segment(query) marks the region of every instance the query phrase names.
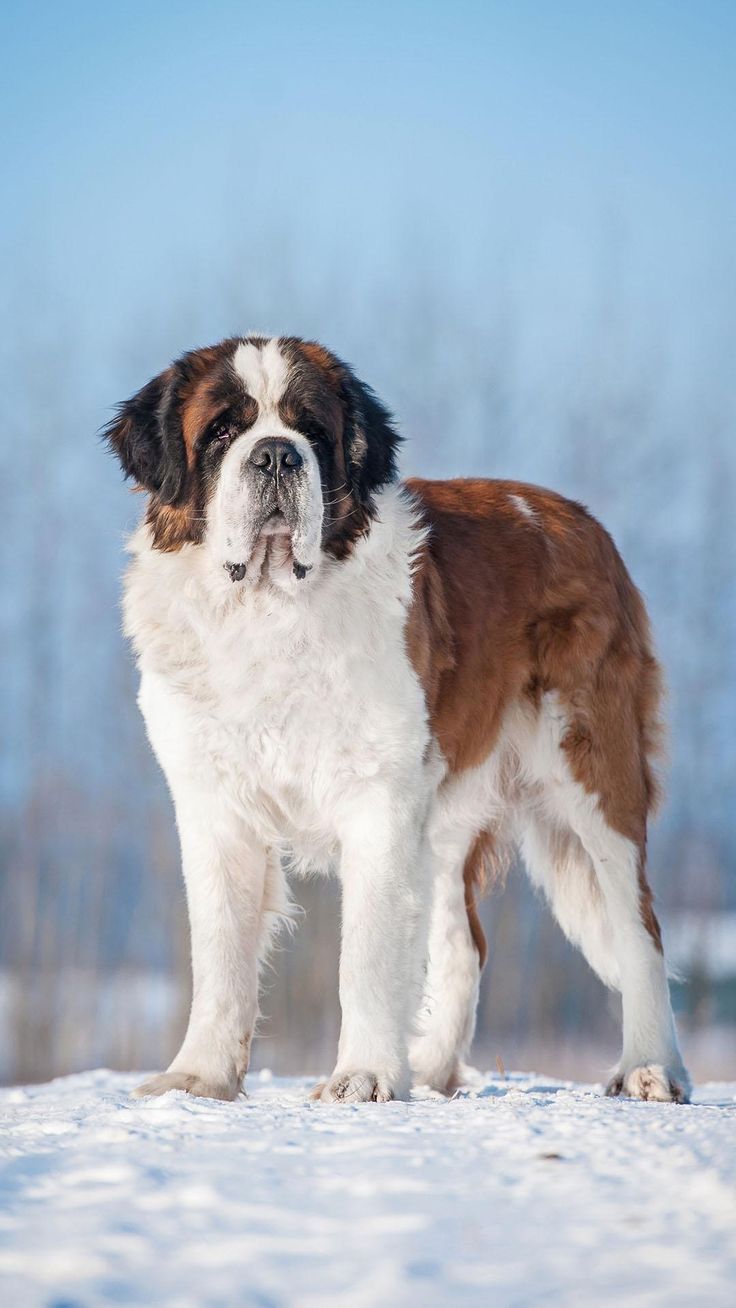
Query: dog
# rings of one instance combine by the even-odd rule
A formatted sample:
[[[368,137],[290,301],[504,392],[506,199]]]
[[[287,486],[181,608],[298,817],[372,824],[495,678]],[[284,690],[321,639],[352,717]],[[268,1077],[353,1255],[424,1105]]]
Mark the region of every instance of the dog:
[[[413,1083],[448,1093],[460,1082],[472,1039],[485,943],[475,903],[486,869],[516,849],[562,927],[606,985],[622,995],[623,1050],[607,1092],[641,1099],[686,1102],[691,1088],[678,1046],[658,922],[646,873],[647,822],[655,803],[661,684],[644,605],[609,535],[583,507],[549,491],[519,483],[478,479],[398,481],[399,437],[386,407],[346,364],[321,345],[296,338],[251,335],[187,353],[120,406],[104,432],[126,475],[148,494],[144,519],[131,538],[124,601],[125,626],[141,671],[139,707],[174,800],[191,928],[193,995],[187,1033],[171,1066],[136,1090],[143,1097],[174,1089],[230,1101],[242,1090],[258,1013],[259,970],[288,901],[285,870],[336,869],[342,886],[342,931],[339,986],[342,1020],[335,1071],[316,1093],[323,1102],[385,1101],[407,1097]]]

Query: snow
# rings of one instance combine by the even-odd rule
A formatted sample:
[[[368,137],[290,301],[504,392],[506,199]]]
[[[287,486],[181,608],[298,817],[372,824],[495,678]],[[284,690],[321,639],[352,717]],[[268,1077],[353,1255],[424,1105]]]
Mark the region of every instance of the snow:
[[[128,1092],[139,1078],[97,1070],[38,1086],[0,1090],[0,1301],[9,1308],[91,1308],[98,1304],[288,1308],[448,1308],[541,1305],[731,1305],[736,1273],[736,1085],[706,1084],[689,1107],[606,1100],[596,1088],[529,1076],[488,1077],[451,1101],[428,1097],[385,1105],[325,1106],[309,1102],[307,1081],[251,1077],[249,1097],[232,1104],[190,1099],[177,1091],[151,1101],[133,1101]]]

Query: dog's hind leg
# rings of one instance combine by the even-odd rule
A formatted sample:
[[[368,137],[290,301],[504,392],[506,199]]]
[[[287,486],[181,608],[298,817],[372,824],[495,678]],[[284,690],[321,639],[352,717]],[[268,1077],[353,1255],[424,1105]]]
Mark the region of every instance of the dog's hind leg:
[[[659,931],[637,846],[608,826],[596,805],[583,799],[576,807],[576,831],[562,823],[557,824],[539,815],[526,819],[519,845],[531,877],[543,890],[562,929],[606,985],[622,992],[623,1048],[620,1062],[607,1091],[636,1098],[682,1101],[688,1099],[689,1082],[678,1048]]]
[[[650,787],[637,736],[626,728],[626,715],[621,712],[622,725],[601,733],[592,709],[580,725],[556,696],[542,706],[534,763],[539,789],[535,808],[521,817],[520,846],[533,879],[543,887],[559,923],[608,986],[618,989],[622,996],[623,1044],[620,1062],[609,1084],[608,1093],[666,1101],[686,1102],[691,1088],[678,1046],[659,927],[645,870],[646,832]]]
[[[645,871],[645,845],[638,845],[610,827],[597,806],[584,799],[578,805],[574,819],[580,840],[584,843],[594,866],[613,940],[623,1012],[623,1048],[619,1065],[608,1087],[608,1094],[621,1094],[635,1098],[682,1102],[689,1099],[690,1083],[680,1054],[670,1000],[667,975],[660,932]]]
[[[619,964],[615,948],[612,928],[601,888],[591,859],[573,830],[564,821],[555,822],[541,812],[531,809],[518,815],[517,837],[519,852],[532,883],[543,892],[561,928],[571,943],[580,949],[592,969],[609,988],[620,989]]]

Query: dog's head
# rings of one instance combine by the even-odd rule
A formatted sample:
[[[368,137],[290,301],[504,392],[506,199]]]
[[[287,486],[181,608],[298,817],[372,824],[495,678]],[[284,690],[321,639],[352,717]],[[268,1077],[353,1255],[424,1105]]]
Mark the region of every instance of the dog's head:
[[[374,517],[376,492],[395,478],[398,438],[386,409],[350,369],[324,347],[294,338],[249,337],[233,339],[186,354],[122,405],[104,433],[127,474],[149,493],[147,515],[155,548],[170,552],[188,544],[205,546],[236,583],[247,575],[256,581],[265,570],[272,576],[304,578],[326,556],[343,559]]]

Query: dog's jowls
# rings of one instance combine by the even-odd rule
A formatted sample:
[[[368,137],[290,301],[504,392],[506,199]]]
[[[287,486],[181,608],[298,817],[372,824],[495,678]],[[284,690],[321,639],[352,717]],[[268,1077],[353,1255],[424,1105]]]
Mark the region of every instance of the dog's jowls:
[[[153,1095],[177,1087],[198,1095],[234,1098],[246,1073],[258,1010],[258,976],[274,927],[287,907],[284,867],[338,869],[343,901],[340,985],[342,1024],[335,1073],[318,1092],[324,1101],[385,1100],[407,1094],[412,1081],[446,1091],[457,1083],[471,1043],[485,943],[474,903],[485,869],[516,847],[563,928],[603,980],[623,994],[623,1052],[609,1090],[642,1098],[684,1100],[690,1091],[672,1020],[660,935],[645,871],[647,821],[656,796],[651,760],[657,748],[659,683],[644,606],[609,536],[583,508],[545,490],[504,481],[396,481],[397,436],[385,408],[345,365],[323,347],[291,338],[248,337],[187,354],[125,403],[106,433],[127,474],[149,494],[144,521],[132,537],[124,616],[141,672],[140,707],[174,800],[191,923],[193,996],[188,1030],[171,1067],[138,1090]]]

